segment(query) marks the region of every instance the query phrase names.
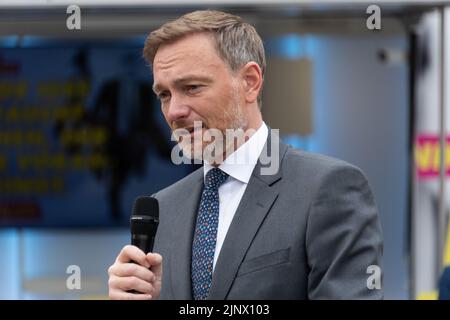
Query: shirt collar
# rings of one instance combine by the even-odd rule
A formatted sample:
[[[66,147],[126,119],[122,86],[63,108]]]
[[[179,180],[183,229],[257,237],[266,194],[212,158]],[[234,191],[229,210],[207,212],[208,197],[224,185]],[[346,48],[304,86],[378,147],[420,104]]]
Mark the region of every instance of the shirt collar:
[[[250,139],[243,144],[235,151],[225,159],[225,161],[217,167],[235,179],[244,183],[248,183],[255,166],[267,140],[268,134],[268,130],[267,125],[263,122],[259,129],[250,137]],[[207,172],[214,167],[204,160],[204,177],[206,176]]]

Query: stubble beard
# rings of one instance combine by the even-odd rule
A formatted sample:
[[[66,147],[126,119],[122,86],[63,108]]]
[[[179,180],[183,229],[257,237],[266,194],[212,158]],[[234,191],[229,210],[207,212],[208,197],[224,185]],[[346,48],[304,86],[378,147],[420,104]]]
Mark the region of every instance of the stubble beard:
[[[211,164],[219,164],[236,149],[235,139],[226,139],[226,130],[239,130],[244,132],[248,124],[246,117],[244,115],[236,93],[232,91],[232,97],[229,108],[224,113],[223,122],[228,123],[227,128],[221,130],[213,128],[211,128],[204,130],[201,122],[194,126],[194,135],[193,139],[183,139],[178,144],[183,153],[184,156],[192,160],[206,161]],[[221,135],[221,138],[216,139],[217,135]],[[214,150],[214,152],[209,151]]]

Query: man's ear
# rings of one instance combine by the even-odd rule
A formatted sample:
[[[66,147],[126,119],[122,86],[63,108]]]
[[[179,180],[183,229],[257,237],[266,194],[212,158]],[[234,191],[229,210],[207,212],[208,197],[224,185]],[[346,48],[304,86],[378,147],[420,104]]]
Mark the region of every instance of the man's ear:
[[[244,96],[247,103],[252,103],[257,101],[258,96],[261,89],[262,89],[263,79],[261,68],[259,66],[256,62],[248,62],[245,66],[241,68],[241,72],[242,79]]]

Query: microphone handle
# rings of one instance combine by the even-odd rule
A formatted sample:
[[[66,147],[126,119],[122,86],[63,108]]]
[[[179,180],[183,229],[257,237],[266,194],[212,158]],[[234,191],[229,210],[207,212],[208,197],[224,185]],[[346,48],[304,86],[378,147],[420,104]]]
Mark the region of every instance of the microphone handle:
[[[131,244],[137,247],[147,254],[147,253],[152,252],[154,243],[154,240],[155,236],[150,236],[142,234],[132,234]],[[127,292],[135,294],[139,294],[142,293],[135,290],[131,290],[127,291]],[[131,261],[129,262],[133,263],[137,262]]]
[[[152,252],[153,250],[155,236],[151,236],[143,234],[132,234],[131,244],[137,247],[142,250],[145,254]]]

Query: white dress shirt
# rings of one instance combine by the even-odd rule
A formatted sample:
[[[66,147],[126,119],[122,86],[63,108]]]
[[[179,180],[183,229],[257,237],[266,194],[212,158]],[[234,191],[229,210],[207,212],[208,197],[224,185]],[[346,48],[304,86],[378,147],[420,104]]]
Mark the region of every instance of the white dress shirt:
[[[268,135],[268,129],[264,121],[259,129],[243,144],[227,158],[217,167],[229,175],[227,179],[219,188],[219,220],[213,266],[214,270],[222,245],[239,204],[245,191],[255,166],[266,142]],[[208,172],[214,167],[205,161],[204,166],[204,178]]]

